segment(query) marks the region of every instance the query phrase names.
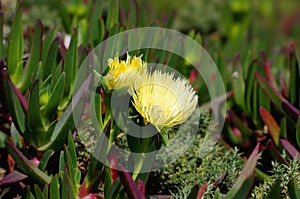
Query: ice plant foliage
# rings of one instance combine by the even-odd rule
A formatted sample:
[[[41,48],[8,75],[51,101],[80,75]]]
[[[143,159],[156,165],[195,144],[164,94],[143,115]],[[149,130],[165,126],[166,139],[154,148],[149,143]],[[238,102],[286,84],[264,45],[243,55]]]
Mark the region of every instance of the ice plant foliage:
[[[133,104],[136,109],[141,115],[144,119],[146,123],[150,123],[156,127],[159,132],[165,127],[171,127],[179,124],[187,120],[193,112],[197,106],[198,98],[195,93],[193,89],[186,80],[179,77],[175,78],[173,73],[166,73],[159,71],[155,71],[152,73],[146,74],[143,79],[143,83],[139,85],[136,85],[135,90],[132,94],[133,100]]]
[[[122,60],[121,60],[117,57],[113,59],[108,59],[108,62],[109,70],[105,78],[108,90],[115,89],[120,89],[126,87],[130,88],[131,90],[133,86],[135,81],[141,80],[141,75],[145,73],[146,73],[147,67],[147,63],[142,61],[141,56],[139,57],[134,56],[132,57],[127,54],[127,58],[126,61]]]

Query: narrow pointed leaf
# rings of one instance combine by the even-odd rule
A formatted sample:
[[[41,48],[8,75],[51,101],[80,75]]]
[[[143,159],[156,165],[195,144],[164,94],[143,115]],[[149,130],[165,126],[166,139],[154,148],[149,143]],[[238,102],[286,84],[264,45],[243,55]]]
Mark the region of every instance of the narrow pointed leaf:
[[[278,109],[282,110],[281,106],[281,102],[285,100],[279,92],[268,82],[267,81],[263,76],[256,72],[255,75],[256,78],[260,87],[260,88],[264,90],[268,97],[274,104]]]
[[[269,193],[267,198],[270,199],[281,199],[281,194],[280,181],[276,181],[272,187],[270,192]]]
[[[60,187],[59,183],[58,174],[54,176],[50,184],[50,199],[59,199],[60,197]]]
[[[297,155],[299,165],[300,163],[300,154],[298,150],[287,140],[282,138],[281,140],[280,138],[280,141],[284,148],[292,158],[295,158]]]
[[[280,153],[271,139],[267,142],[267,147],[270,154],[273,158],[275,160],[279,162],[288,166],[289,164],[281,155]]]
[[[75,32],[72,36],[69,48],[67,52],[66,59],[64,67],[64,69],[66,76],[66,81],[65,88],[64,92],[65,96],[70,96],[72,91],[77,73],[78,57],[77,43],[78,31],[75,31]]]
[[[290,104],[286,101],[282,101],[282,103],[281,103],[283,111],[287,114],[288,117],[289,115],[289,119],[290,118],[296,123],[299,117],[300,113],[299,109],[298,109],[292,105]]]
[[[289,197],[290,195],[291,199],[299,199],[300,197],[300,190],[295,179],[293,177],[292,181],[291,179],[288,185]]]
[[[0,68],[0,86],[1,96],[0,94],[1,103],[9,112],[12,118],[16,128],[19,132],[20,133],[24,133],[25,129],[25,115],[20,102],[17,96],[15,87],[11,81],[10,77],[8,73],[7,69],[2,66]]]
[[[55,69],[56,60],[58,52],[58,48],[59,40],[57,37],[51,44],[49,48],[49,50],[46,58],[43,58],[46,60],[43,62],[43,66],[42,75],[43,79],[45,79],[51,74],[52,74]]]
[[[18,165],[23,171],[26,174],[36,182],[41,185],[49,184],[51,180],[51,177],[44,173],[39,169],[30,161],[28,160],[16,146],[8,141],[6,141],[6,146],[8,151],[12,156]]]
[[[38,185],[34,184],[34,191],[36,198],[41,198],[42,199],[43,198],[44,199],[42,190],[40,188]]]
[[[260,145],[258,142],[257,144],[247,161],[238,178],[228,193],[227,193],[225,198],[228,199],[235,198],[239,196],[238,194],[243,185],[246,181],[248,179],[252,176],[257,163],[259,153],[259,149]]]
[[[113,27],[114,24],[118,22],[118,17],[119,19],[118,13],[119,15],[119,0],[110,0],[110,5],[108,10],[108,14],[106,22],[106,26],[108,30]]]
[[[23,51],[23,40],[22,19],[22,10],[19,4],[18,6],[15,18],[13,23],[11,32],[9,38],[8,45],[8,49],[7,60],[9,73],[11,74],[12,80],[16,86],[19,82],[20,82],[22,77],[23,71],[22,61]]]
[[[125,171],[125,169],[124,167],[123,171],[118,171],[118,176],[120,176],[121,183],[123,184],[125,191],[127,194],[129,198],[136,199],[141,199],[145,198],[139,191],[138,187],[134,181],[133,181],[132,177],[129,173]]]
[[[27,132],[26,130],[26,134],[27,138],[31,139],[33,136],[35,139],[35,143],[33,143],[40,147],[43,143],[46,132],[43,125],[41,118],[39,99],[39,85],[38,81],[36,81],[30,94],[28,109],[27,117],[28,127],[29,128]]]
[[[43,29],[43,25],[40,19],[38,19],[36,23],[35,30],[32,41],[33,41],[32,46],[31,44],[31,49],[29,58],[25,67],[25,70],[23,74],[23,80],[20,86],[20,90],[23,91],[25,91],[28,87],[30,82],[30,78],[31,78],[34,71],[35,70],[36,70],[38,64],[41,59],[42,47]]]
[[[11,172],[5,176],[4,177],[0,182],[0,185],[10,184],[13,183],[18,182],[27,178],[28,178],[28,176],[23,174],[16,170],[15,170]]]
[[[289,99],[291,100],[291,104],[297,107],[299,107],[300,105],[300,91],[299,87],[300,83],[300,67],[296,56],[294,43],[290,45],[289,54],[289,60],[290,74]]]
[[[42,157],[38,166],[39,169],[43,171],[44,171],[50,158],[54,153],[56,151],[52,150],[49,150],[45,152]]]
[[[298,119],[296,129],[296,140],[299,148],[300,146],[300,117],[298,117]]]
[[[62,73],[58,80],[57,81],[51,93],[48,103],[44,106],[43,105],[42,109],[41,109],[44,115],[49,117],[52,118],[51,116],[56,113],[56,111],[62,99],[65,85],[65,73]]]
[[[268,130],[275,144],[278,146],[279,142],[280,130],[280,128],[276,121],[273,117],[267,110],[262,107],[260,107],[260,114],[262,119],[267,126],[268,128]]]

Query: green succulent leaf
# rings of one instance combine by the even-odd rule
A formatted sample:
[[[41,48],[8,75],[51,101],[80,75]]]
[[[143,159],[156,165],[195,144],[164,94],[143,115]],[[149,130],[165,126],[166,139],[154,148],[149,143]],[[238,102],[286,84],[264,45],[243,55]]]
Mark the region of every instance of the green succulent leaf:
[[[25,129],[25,114],[20,101],[17,95],[17,90],[13,84],[11,80],[8,72],[7,69],[2,66],[0,66],[0,89],[1,93],[2,93],[0,97],[1,101],[1,104],[6,107],[6,108],[9,112],[11,117],[12,117],[14,124],[19,133],[24,133]]]
[[[59,199],[60,197],[60,189],[59,178],[58,174],[56,175],[52,178],[52,180],[50,184],[50,199]]]
[[[288,186],[289,194],[291,198],[292,199],[296,199],[300,198],[300,190],[297,184],[297,182],[294,178],[289,182]]]
[[[32,90],[30,94],[28,109],[27,118],[27,122],[28,128],[25,133],[25,137],[29,140],[35,142],[31,144],[33,144],[38,146],[38,147],[43,145],[44,137],[46,133],[46,131],[42,122],[40,108],[39,88],[39,84],[38,79],[34,84]]]
[[[54,153],[56,151],[52,150],[49,150],[45,152],[42,157],[38,166],[38,168],[42,171],[44,171],[50,158]]]
[[[254,182],[253,176],[252,176],[257,163],[259,153],[259,149],[260,145],[258,142],[252,153],[248,159],[241,173],[236,181],[230,190],[226,195],[225,199],[239,198],[240,195],[239,194],[240,192],[243,188],[244,183],[248,184],[248,185],[253,183]],[[245,186],[248,191],[249,191],[250,186]]]
[[[35,166],[32,162],[28,160],[18,148],[13,144],[8,141],[6,141],[6,146],[8,150],[8,151],[12,156],[18,165],[23,171],[26,174],[31,178],[37,183],[41,185],[49,184],[52,179],[52,178],[43,172]]]
[[[19,3],[17,10],[15,18],[13,23],[11,32],[9,38],[8,45],[8,49],[7,60],[9,73],[11,74],[11,77],[14,84],[17,85],[21,82],[23,73],[23,63],[22,59],[23,55],[23,47],[24,43],[23,39],[22,20],[22,10]]]
[[[33,41],[31,48],[29,59],[26,64],[25,69],[23,75],[23,79],[20,86],[19,86],[21,91],[25,91],[28,87],[30,82],[30,78],[31,78],[34,71],[35,70],[36,70],[38,64],[41,59],[42,47],[43,29],[43,25],[40,19],[38,19],[36,23],[35,30],[32,41]]]
[[[268,128],[268,130],[273,140],[277,147],[279,144],[280,128],[276,121],[273,117],[264,107],[260,107],[260,114],[262,119],[267,126]]]

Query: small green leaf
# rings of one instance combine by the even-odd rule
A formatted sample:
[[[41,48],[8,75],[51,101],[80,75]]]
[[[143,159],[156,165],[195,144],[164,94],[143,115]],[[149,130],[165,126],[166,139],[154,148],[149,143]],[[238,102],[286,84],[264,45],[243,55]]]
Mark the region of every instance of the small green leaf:
[[[34,184],[34,192],[37,199],[44,199],[42,190],[40,188],[38,185]]]
[[[44,199],[48,199],[49,195],[49,185],[48,184],[44,186],[43,191],[43,197]]]
[[[31,78],[33,73],[36,69],[38,64],[41,59],[42,45],[43,29],[43,25],[40,19],[38,19],[36,23],[35,30],[32,41],[33,41],[32,46],[31,44],[31,49],[29,58],[26,64],[25,69],[23,75],[23,79],[20,86],[19,86],[21,91],[25,91],[28,87],[30,82],[30,78]]]
[[[50,29],[48,33],[43,42],[42,51],[42,59],[41,59],[43,64],[45,64],[48,56],[48,53],[50,49],[50,47],[52,43],[55,38],[56,30],[52,28],[53,29]]]
[[[267,81],[263,76],[256,72],[255,71],[255,76],[258,83],[261,88],[265,92],[268,97],[274,104],[277,108],[283,112],[281,105],[281,102],[285,100],[280,93],[278,93],[274,87],[268,82]]]
[[[43,145],[44,137],[46,133],[42,122],[40,110],[39,89],[39,85],[38,81],[36,81],[30,94],[27,117],[28,127],[28,128],[25,135],[26,136],[28,140],[34,140],[34,143],[31,143],[37,145],[38,147]]]
[[[49,48],[48,55],[47,53],[47,58],[43,58],[47,60],[43,62],[43,73],[42,75],[43,79],[46,79],[49,75],[53,73],[55,69],[56,60],[58,52],[58,48],[59,40],[57,37],[51,44]]]
[[[1,63],[0,70],[0,90],[1,96],[0,94],[1,103],[9,112],[12,118],[16,128],[20,134],[24,133],[25,129],[25,115],[20,102],[17,96],[16,91],[17,90],[11,81],[10,77],[6,68],[5,69]]]
[[[288,140],[281,138],[280,141],[284,148],[292,158],[296,158],[297,157],[299,165],[300,163],[300,154],[299,152]]]
[[[53,116],[56,112],[59,105],[62,99],[65,85],[65,73],[62,73],[54,87],[49,98],[48,103],[41,108],[41,110],[43,114],[46,117],[53,118]]]
[[[289,54],[289,64],[290,70],[289,96],[290,101],[291,99],[291,104],[295,106],[295,107],[299,107],[300,105],[300,91],[299,87],[300,83],[300,67],[296,56],[294,43],[290,45]]]
[[[298,119],[296,129],[296,140],[299,148],[300,146],[300,117],[298,117]]]
[[[290,164],[282,157],[280,153],[271,139],[267,142],[267,147],[270,154],[273,158],[275,160],[283,164],[288,165]]]
[[[289,195],[291,198],[292,199],[299,199],[300,197],[300,192],[299,188],[295,179],[293,179],[295,178],[291,179],[288,185]]]
[[[280,128],[276,121],[273,117],[264,107],[260,107],[260,114],[262,119],[267,126],[268,128],[268,130],[273,140],[277,147],[279,144]]]
[[[67,52],[66,59],[64,66],[64,70],[66,75],[66,81],[64,93],[64,96],[70,97],[71,93],[73,89],[74,83],[76,78],[78,65],[78,52],[77,47],[78,31],[75,31],[73,35]]]
[[[111,194],[112,185],[113,185],[111,173],[111,168],[110,168],[106,166],[104,172],[105,170],[104,186],[104,194],[105,198],[109,198],[109,194]],[[119,191],[118,189],[117,191]]]
[[[267,198],[270,199],[281,199],[281,194],[280,181],[276,181],[272,187],[271,191],[269,193]]]
[[[38,168],[42,171],[44,171],[48,162],[50,158],[54,153],[56,151],[52,150],[49,150],[45,152],[42,157],[38,166]]]
[[[59,171],[62,171],[62,173],[65,169],[65,165],[66,167],[65,162],[66,164],[65,157],[65,152],[63,151],[61,151],[59,161]]]
[[[197,199],[198,189],[199,191],[199,185],[197,184],[194,186],[193,186],[188,196],[187,195],[187,199]]]
[[[23,67],[22,63],[23,63],[22,59],[23,53],[23,45],[24,41],[23,40],[22,19],[22,10],[19,4],[18,6],[15,18],[12,25],[12,29],[9,37],[8,46],[8,50],[7,59],[9,74],[10,72],[12,80],[16,86],[17,85],[18,85],[22,79],[23,71]]]
[[[119,20],[118,21],[119,15],[118,17],[119,11],[119,0],[110,0],[110,4],[107,14],[106,26],[108,30],[112,28],[114,24],[116,24]]]
[[[60,197],[60,188],[58,174],[54,176],[50,184],[50,199],[59,199]]]
[[[121,191],[122,186],[120,185],[122,185],[120,179],[121,178],[117,178],[112,185],[110,190],[108,194],[105,196],[108,196],[104,198],[120,198],[118,197]]]

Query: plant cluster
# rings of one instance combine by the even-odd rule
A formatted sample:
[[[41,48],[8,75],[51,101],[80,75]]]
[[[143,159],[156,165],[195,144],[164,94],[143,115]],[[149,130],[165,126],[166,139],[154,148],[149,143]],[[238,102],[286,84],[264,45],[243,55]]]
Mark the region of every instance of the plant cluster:
[[[184,24],[181,20],[194,19],[185,8],[191,6],[198,11],[198,4],[191,0],[178,13],[177,18],[165,20],[160,26],[182,28],[192,38],[203,45],[216,61],[227,91],[226,96],[219,96],[215,99],[210,99],[202,76],[197,75],[195,69],[180,56],[154,49],[140,49],[106,60],[100,60],[105,66],[99,64],[102,71],[93,65],[97,60],[89,55],[96,46],[110,37],[130,28],[158,25],[148,21],[144,9],[157,6],[155,2],[151,4],[136,0],[125,1],[113,0],[104,3],[96,0],[87,1],[73,0],[61,2],[54,0],[37,10],[37,3],[17,1],[15,9],[8,9],[14,16],[7,20],[2,9],[0,14],[0,191],[0,198],[145,198],[164,194],[168,198],[300,198],[300,116],[300,70],[296,42],[284,47],[270,48],[269,39],[259,30],[266,23],[253,20],[250,7],[257,8],[253,12],[274,18],[269,9],[272,1],[267,1],[256,7],[248,1],[231,0],[221,14],[213,15],[195,26],[198,31],[190,30],[190,24]],[[169,159],[164,159],[163,153],[157,156],[164,168],[150,173],[140,172],[150,164],[141,156],[125,155],[124,161],[118,162],[116,154],[110,152],[113,145],[101,142],[101,136],[105,136],[112,143],[126,151],[144,154],[172,144],[180,151],[190,139],[194,139],[192,145],[182,156],[171,164],[166,165]],[[226,105],[225,124],[218,144],[211,146],[207,145],[205,135],[214,131],[217,125],[211,121],[210,108],[196,109],[198,104],[202,105],[214,100]],[[118,127],[117,118],[125,115],[141,127],[150,126],[158,132],[155,136],[138,138],[129,134]],[[58,13],[59,17],[47,22],[37,19],[33,28],[27,17],[31,6],[34,12],[49,12],[52,17]],[[113,96],[121,106],[125,99],[129,101],[129,108],[124,112],[118,112],[110,107]],[[156,66],[147,67],[147,62],[172,66],[184,76],[177,76]],[[187,135],[173,143],[169,141],[177,136],[178,124],[183,124],[182,129]],[[220,16],[224,16],[224,23],[220,30],[216,29]],[[110,47],[104,46],[101,50],[110,54]],[[108,157],[104,162],[98,161],[102,154]],[[220,7],[215,1],[208,10]],[[89,67],[83,70],[79,67],[87,62]],[[91,100],[82,101],[82,96],[90,96]],[[191,137],[195,126],[197,134]],[[10,7],[4,3],[1,9]],[[124,168],[132,168],[133,172],[129,172]],[[53,23],[60,23],[55,29]],[[76,118],[77,113],[83,117]],[[82,108],[89,106],[89,110]]]

